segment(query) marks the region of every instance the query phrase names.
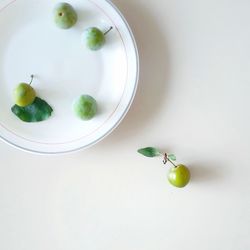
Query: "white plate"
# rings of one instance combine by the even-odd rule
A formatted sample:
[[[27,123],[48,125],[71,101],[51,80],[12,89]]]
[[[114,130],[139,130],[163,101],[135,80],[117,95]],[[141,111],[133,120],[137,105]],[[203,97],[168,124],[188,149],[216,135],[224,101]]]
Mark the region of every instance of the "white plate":
[[[74,27],[68,30],[62,30],[56,27],[52,19],[52,11],[56,3],[61,1],[41,0],[1,0],[0,5],[0,27],[1,31],[0,48],[0,137],[5,141],[21,149],[32,152],[46,154],[54,154],[70,152],[91,146],[99,141],[111,132],[121,121],[127,112],[135,95],[138,79],[138,55],[136,45],[131,31],[125,19],[111,2],[103,0],[68,0],[67,2],[74,6],[78,14],[78,22]],[[10,110],[13,104],[12,93],[15,86],[21,82],[29,82],[31,73],[35,75],[32,86],[36,89],[38,96],[46,100],[55,109],[52,115],[48,120],[38,123],[26,123],[19,120]],[[96,99],[99,106],[98,114],[90,121],[82,121],[75,116],[72,111],[72,103],[80,94],[87,94],[92,96]],[[81,39],[83,30],[91,26],[95,26],[105,30],[111,26],[115,27],[106,37],[108,42],[101,50],[94,52],[86,49]]]

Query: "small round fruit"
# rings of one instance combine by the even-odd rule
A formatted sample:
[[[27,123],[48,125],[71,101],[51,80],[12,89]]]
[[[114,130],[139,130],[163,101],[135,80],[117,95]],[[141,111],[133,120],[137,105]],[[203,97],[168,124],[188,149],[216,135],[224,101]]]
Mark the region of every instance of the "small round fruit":
[[[20,83],[14,90],[14,100],[16,105],[23,107],[27,106],[33,103],[36,97],[36,93],[35,91],[29,84],[25,83]]]
[[[73,104],[73,109],[76,116],[83,120],[89,120],[93,118],[96,115],[97,111],[97,104],[96,100],[92,97],[88,95],[81,95]]]
[[[190,177],[190,172],[188,168],[184,165],[181,164],[176,167],[171,168],[168,174],[168,179],[169,181],[173,186],[181,188],[185,186],[189,183]]]
[[[103,32],[99,29],[95,27],[91,27],[85,30],[84,29],[83,36],[83,40],[86,45],[86,47],[90,49],[95,51],[101,49],[105,43],[105,36]]]
[[[57,4],[54,9],[54,19],[55,23],[59,28],[64,29],[68,29],[75,25],[77,21],[77,14],[73,7],[69,4],[64,2]]]

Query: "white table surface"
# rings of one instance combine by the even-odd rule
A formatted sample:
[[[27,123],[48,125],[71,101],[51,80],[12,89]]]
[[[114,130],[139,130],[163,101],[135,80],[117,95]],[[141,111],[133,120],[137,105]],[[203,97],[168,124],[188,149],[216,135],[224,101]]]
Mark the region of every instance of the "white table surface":
[[[227,0],[147,0],[114,0],[127,19],[134,32],[138,45],[141,62],[141,73],[138,92],[130,111],[120,126],[107,138],[90,149],[65,156],[39,156],[19,151],[0,141],[0,250],[164,250],[168,249],[175,250],[250,250],[250,128],[250,14],[250,1],[246,0],[231,1]],[[178,189],[171,186],[166,179],[168,168],[163,166],[160,159],[147,159],[136,153],[137,149],[144,146],[155,146],[176,154],[179,161],[190,167],[192,176],[191,182],[185,189]]]

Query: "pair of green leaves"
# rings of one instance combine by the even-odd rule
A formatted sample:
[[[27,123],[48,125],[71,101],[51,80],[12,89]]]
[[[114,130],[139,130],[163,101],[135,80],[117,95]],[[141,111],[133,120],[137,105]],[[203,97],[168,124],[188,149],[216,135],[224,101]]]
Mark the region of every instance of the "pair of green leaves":
[[[144,147],[146,148],[142,148],[137,151],[139,153],[147,157],[155,157],[163,155],[160,151],[160,150],[154,147]],[[167,158],[173,161],[176,161],[176,156],[173,154],[167,154]]]
[[[12,112],[21,120],[25,122],[39,122],[48,119],[51,115],[53,111],[53,110],[49,104],[45,101],[38,97],[36,97],[33,103],[25,107],[21,107],[17,105],[14,105],[11,109]]]

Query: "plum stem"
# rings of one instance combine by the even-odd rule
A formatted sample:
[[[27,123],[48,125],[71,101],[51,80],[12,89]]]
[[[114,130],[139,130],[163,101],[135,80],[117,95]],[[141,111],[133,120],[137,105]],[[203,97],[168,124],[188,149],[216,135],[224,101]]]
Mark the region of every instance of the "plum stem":
[[[112,25],[105,33],[104,31],[104,35],[108,34],[113,28]]]
[[[165,164],[169,161],[176,169],[177,165],[170,159],[169,158],[166,152],[163,156],[164,157],[163,162]]]
[[[175,163],[168,158],[168,160],[176,169],[177,165]]]
[[[33,81],[34,77],[33,73],[30,77],[31,77],[31,79],[29,85],[31,85]]]

